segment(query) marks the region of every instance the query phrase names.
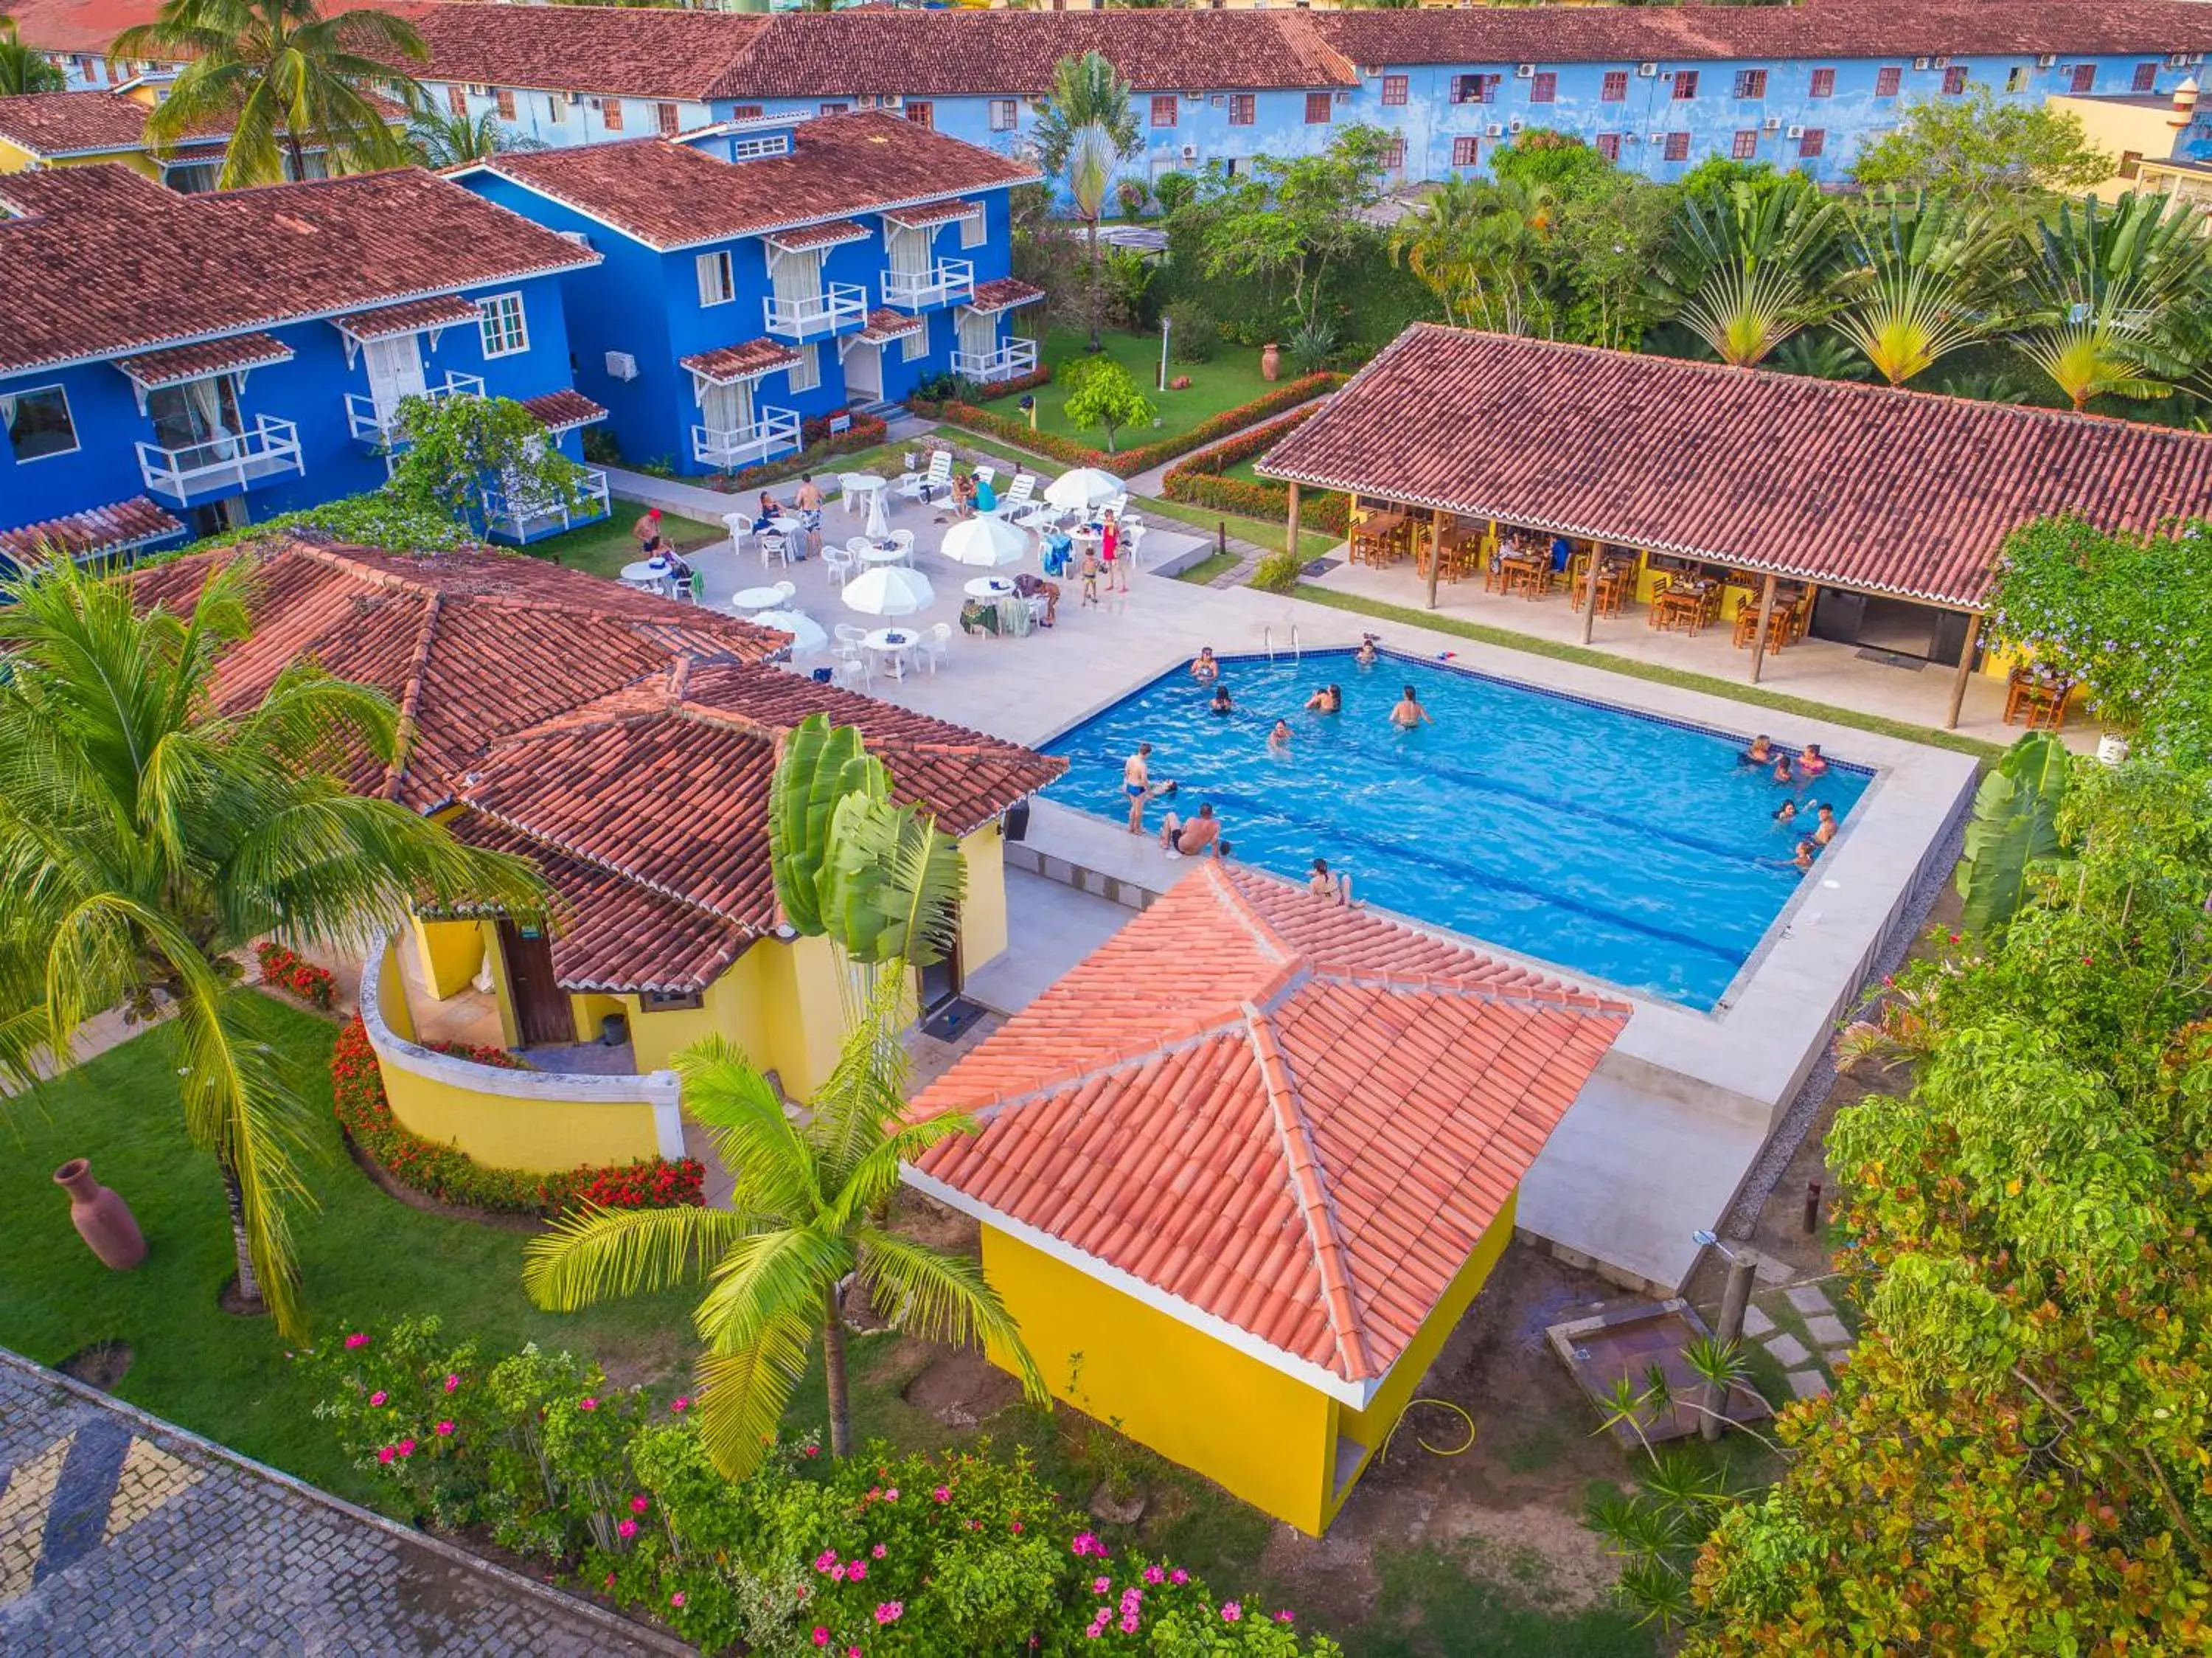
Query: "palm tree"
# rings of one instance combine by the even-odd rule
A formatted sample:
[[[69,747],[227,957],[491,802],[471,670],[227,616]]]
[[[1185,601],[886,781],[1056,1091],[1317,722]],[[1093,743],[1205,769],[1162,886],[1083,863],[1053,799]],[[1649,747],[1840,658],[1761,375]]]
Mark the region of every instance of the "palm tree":
[[[282,180],[288,156],[293,178],[304,178],[307,148],[323,149],[334,173],[348,166],[398,166],[413,159],[375,89],[381,84],[410,106],[420,106],[422,88],[397,65],[404,60],[427,61],[428,50],[412,24],[392,12],[357,9],[325,16],[312,0],[165,0],[155,21],[124,30],[111,46],[111,54],[186,61],[166,100],[149,116],[147,132],[159,145],[172,145],[196,130],[226,123],[232,128],[216,187],[228,189]]]
[[[2038,222],[2027,278],[2028,301],[2015,341],[2080,411],[2096,396],[2108,393],[2142,399],[2164,398],[2201,355],[2184,337],[2205,288],[2208,247],[2191,210],[2163,196],[2129,193],[2109,206],[2090,197],[2059,206],[2056,222]]]
[[[1556,202],[1549,188],[1516,180],[1497,182],[1457,178],[1439,183],[1419,209],[1401,222],[1393,233],[1390,252],[1439,297],[1448,321],[1508,333],[1548,332],[1549,309],[1544,290],[1552,259],[1551,237],[1556,222]]]
[[[1889,385],[1900,387],[1943,357],[1984,335],[1993,324],[1991,283],[2010,239],[1986,210],[1966,206],[1923,193],[1878,204],[1851,223],[1850,239],[1857,268],[1834,328],[1857,348]]]
[[[65,90],[67,83],[65,73],[40,53],[19,41],[14,19],[0,15],[0,97]]]
[[[908,968],[941,957],[960,890],[958,852],[925,816],[891,804],[884,768],[860,748],[858,733],[813,716],[788,736],[772,790],[771,843],[779,901],[799,931],[828,936],[836,946],[842,982],[848,960],[874,970],[833,1071],[796,1120],[753,1063],[717,1034],[675,1056],[686,1110],[705,1127],[735,1185],[730,1210],[581,1211],[528,1245],[524,1285],[538,1306],[560,1312],[707,1278],[693,1324],[706,1349],[696,1363],[701,1430],[716,1465],[733,1478],[749,1472],[770,1440],[818,1336],[823,1346],[832,1453],[843,1457],[853,1448],[842,1317],[853,1285],[896,1326],[927,1340],[985,1343],[1014,1364],[1031,1399],[1049,1396],[1002,1301],[973,1260],[942,1253],[892,1232],[879,1219],[899,1182],[899,1166],[975,1125],[963,1115],[902,1124],[907,1058],[901,1035],[909,1003]]]
[[[1060,59],[1054,68],[1053,93],[1034,132],[1039,162],[1048,174],[1066,176],[1079,220],[1086,228],[1088,268],[1086,298],[1091,352],[1099,350],[1099,271],[1097,234],[1115,171],[1122,161],[1137,154],[1141,143],[1129,85],[1103,55],[1096,50]]]
[[[216,1158],[228,1198],[241,1304],[273,1313],[288,1338],[302,1334],[292,1240],[293,1220],[313,1203],[296,1163],[307,1105],[294,1080],[247,1026],[235,956],[255,938],[356,940],[421,899],[488,901],[527,914],[543,907],[543,892],[529,865],[472,850],[398,803],[350,795],[324,767],[393,755],[398,716],[381,694],[299,662],[283,672],[257,706],[235,715],[216,710],[213,680],[218,656],[250,631],[245,602],[249,565],[237,561],[212,573],[187,614],[134,609],[130,591],[58,557],[0,585],[0,634],[9,670],[0,680],[0,1078],[20,1083],[72,1062],[69,1039],[87,1015],[119,1005],[133,1018],[173,1008],[179,1095],[190,1138]]]
[[[1724,362],[1737,367],[1753,367],[1802,326],[1823,315],[1836,224],[1835,209],[1810,184],[1794,174],[1780,183],[1757,186],[1740,180],[1686,198],[1678,216],[1675,241],[1654,277],[1655,289],[1680,308],[1676,317]]]
[[[541,140],[510,132],[490,111],[473,121],[465,114],[441,114],[433,108],[418,108],[408,119],[407,137],[416,159],[426,168],[442,169],[487,160],[502,152],[538,150],[547,147]]]

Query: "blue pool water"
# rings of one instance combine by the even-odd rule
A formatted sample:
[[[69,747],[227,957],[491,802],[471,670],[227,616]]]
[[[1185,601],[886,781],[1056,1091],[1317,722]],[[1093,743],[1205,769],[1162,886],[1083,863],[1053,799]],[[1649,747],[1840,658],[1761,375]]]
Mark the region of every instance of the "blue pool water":
[[[1354,878],[1354,897],[1571,970],[1700,1009],[1714,1006],[1802,879],[1786,862],[1823,801],[1844,820],[1870,783],[1870,772],[1839,764],[1814,783],[1784,788],[1735,759],[1749,741],[1391,655],[1364,673],[1346,652],[1309,653],[1303,661],[1228,658],[1223,667],[1237,711],[1224,718],[1207,711],[1208,692],[1182,670],[1163,676],[1048,746],[1072,763],[1048,796],[1099,817],[1126,820],[1121,765],[1139,740],[1152,743],[1152,777],[1181,781],[1180,796],[1147,808],[1146,826],[1156,832],[1165,805],[1186,816],[1210,800],[1239,861],[1303,881],[1317,855]],[[1401,735],[1386,717],[1404,684],[1412,683],[1437,723]],[[1343,686],[1343,713],[1303,712],[1309,694],[1331,681]],[[1267,737],[1279,716],[1295,731],[1287,755],[1271,754]],[[1778,826],[1771,814],[1788,796],[1799,802],[1800,824]]]

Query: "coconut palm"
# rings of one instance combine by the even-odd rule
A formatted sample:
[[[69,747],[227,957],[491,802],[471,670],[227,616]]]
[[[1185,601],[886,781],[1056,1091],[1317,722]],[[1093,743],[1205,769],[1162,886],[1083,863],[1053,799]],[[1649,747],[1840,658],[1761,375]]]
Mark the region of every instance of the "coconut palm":
[[[1099,272],[1097,234],[1115,173],[1123,161],[1137,154],[1141,145],[1130,85],[1103,55],[1096,50],[1060,59],[1054,67],[1053,92],[1034,131],[1039,161],[1046,174],[1066,178],[1078,216],[1085,225],[1087,249],[1086,302],[1091,351],[1099,350]]]
[[[409,119],[406,136],[414,156],[422,165],[437,170],[487,160],[502,152],[539,150],[547,147],[541,140],[514,133],[501,125],[496,114],[489,111],[473,121],[465,114],[443,114],[428,107],[417,109]]]
[[[307,149],[321,149],[334,173],[348,166],[398,166],[413,159],[375,89],[383,85],[410,105],[420,105],[422,88],[398,66],[405,61],[427,61],[428,50],[413,25],[394,13],[362,9],[324,15],[313,0],[165,0],[155,21],[122,31],[110,47],[111,54],[185,62],[167,97],[147,119],[148,137],[164,147],[212,125],[228,125],[231,132],[217,183],[219,190],[276,181],[286,176],[303,178]]]
[[[1727,363],[1753,367],[1801,328],[1825,314],[1837,224],[1836,208],[1797,174],[1776,184],[1726,183],[1686,199],[1678,216],[1675,239],[1654,277],[1655,289],[1678,308],[1676,318]]]
[[[65,73],[40,53],[18,40],[14,19],[0,15],[0,97],[65,90],[67,83]]]
[[[1420,207],[1401,222],[1391,239],[1391,253],[1437,296],[1448,321],[1507,333],[1547,332],[1550,316],[1544,290],[1553,256],[1551,239],[1556,221],[1556,203],[1549,188],[1516,180],[1498,182],[1456,178],[1438,184]]]
[[[1877,204],[1850,223],[1849,242],[1854,265],[1842,308],[1832,324],[1893,387],[1905,385],[1946,355],[1987,334],[1993,324],[1990,287],[2012,239],[1989,212],[1923,193]]]
[[[893,1325],[927,1340],[985,1343],[1016,1367],[1032,1400],[1049,1396],[1002,1301],[972,1259],[942,1253],[890,1230],[880,1218],[898,1184],[900,1166],[975,1124],[960,1114],[904,1124],[908,968],[942,956],[958,896],[958,852],[925,816],[890,802],[888,779],[849,727],[833,729],[817,715],[788,736],[772,790],[771,846],[779,901],[799,930],[830,936],[841,957],[876,969],[830,1075],[796,1120],[757,1066],[723,1038],[713,1035],[675,1056],[687,1112],[704,1127],[734,1183],[731,1210],[582,1210],[528,1245],[524,1286],[540,1307],[563,1311],[705,1278],[709,1286],[693,1314],[704,1350],[696,1364],[701,1431],[716,1465],[732,1478],[749,1472],[774,1433],[818,1337],[823,1344],[831,1452],[842,1457],[853,1448],[842,1318],[854,1287]]]
[[[2103,393],[2144,399],[2163,398],[2190,372],[2199,353],[2185,337],[2207,281],[2207,246],[2192,210],[2160,195],[2129,193],[2109,206],[2092,198],[2060,204],[2055,220],[2038,222],[2026,279],[2028,300],[2015,340],[2024,355],[2051,379],[2078,411]]]
[[[213,693],[217,657],[250,631],[245,603],[248,567],[237,562],[212,573],[187,613],[134,609],[129,590],[58,558],[0,584],[0,644],[9,659],[0,686],[0,1079],[20,1084],[70,1063],[70,1037],[87,1015],[120,1005],[133,1018],[173,1009],[178,1099],[191,1140],[215,1158],[226,1193],[237,1259],[239,1303],[272,1312],[288,1337],[301,1334],[291,1228],[313,1200],[297,1165],[307,1103],[295,1079],[249,1027],[236,956],[254,939],[272,933],[290,942],[353,939],[404,914],[415,899],[488,900],[528,914],[544,898],[528,865],[472,850],[398,802],[352,795],[326,771],[349,760],[388,761],[394,752],[398,716],[380,693],[295,663],[249,710],[218,712]]]

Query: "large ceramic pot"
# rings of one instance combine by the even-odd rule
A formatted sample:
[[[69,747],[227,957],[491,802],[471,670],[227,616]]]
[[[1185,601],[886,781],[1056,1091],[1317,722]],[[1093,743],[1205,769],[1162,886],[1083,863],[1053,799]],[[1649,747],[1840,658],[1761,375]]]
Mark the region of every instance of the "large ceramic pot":
[[[71,1220],[83,1240],[104,1265],[116,1271],[131,1271],[143,1262],[148,1252],[146,1242],[125,1198],[100,1185],[92,1175],[88,1160],[79,1158],[65,1163],[54,1173],[54,1181],[70,1194]]]
[[[1280,350],[1278,343],[1271,342],[1265,344],[1261,349],[1261,368],[1264,381],[1270,382],[1277,381],[1279,376],[1280,366]]]

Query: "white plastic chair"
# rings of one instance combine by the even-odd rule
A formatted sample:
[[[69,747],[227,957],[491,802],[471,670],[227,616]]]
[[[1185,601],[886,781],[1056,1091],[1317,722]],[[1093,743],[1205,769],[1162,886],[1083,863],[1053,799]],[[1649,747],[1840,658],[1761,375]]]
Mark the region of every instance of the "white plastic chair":
[[[729,531],[732,555],[741,558],[745,539],[751,531],[752,520],[747,514],[734,512],[722,515],[722,520]]]
[[[836,624],[833,629],[834,637],[840,644],[857,648],[864,642],[866,637],[866,631],[854,625],[844,624]]]
[[[1133,569],[1141,571],[1145,568],[1142,558],[1142,543],[1148,532],[1146,525],[1140,521],[1125,520],[1122,524],[1121,539],[1123,553],[1129,560]]]
[[[774,530],[760,532],[758,542],[763,571],[772,568],[771,560],[787,568],[789,562],[787,538],[784,533]]]
[[[1036,481],[1035,474],[1022,472],[1014,479],[1006,492],[1000,499],[1000,510],[1010,516],[1029,506],[1035,491]]]
[[[920,474],[908,473],[900,483],[899,492],[903,498],[928,502],[935,491],[949,485],[951,473],[952,458],[949,450],[939,449],[933,453],[927,471]]]
[[[835,656],[832,665],[833,681],[842,683],[856,683],[863,686],[872,686],[872,672],[865,655],[856,648],[841,648]]]
[[[822,556],[823,564],[833,586],[840,591],[849,578],[855,564],[854,556],[849,552],[830,548],[824,551]]]
[[[781,598],[780,607],[787,607],[795,598],[797,590],[795,584],[788,580],[782,580],[774,584]]]
[[[891,530],[889,539],[900,552],[899,563],[912,567],[915,538],[913,531],[904,528]]]
[[[974,476],[979,484],[988,484],[994,482],[996,476],[996,466],[988,464],[980,464],[974,468]]]
[[[923,631],[921,643],[925,661],[929,672],[933,675],[951,643],[953,630],[950,624],[939,623]]]

